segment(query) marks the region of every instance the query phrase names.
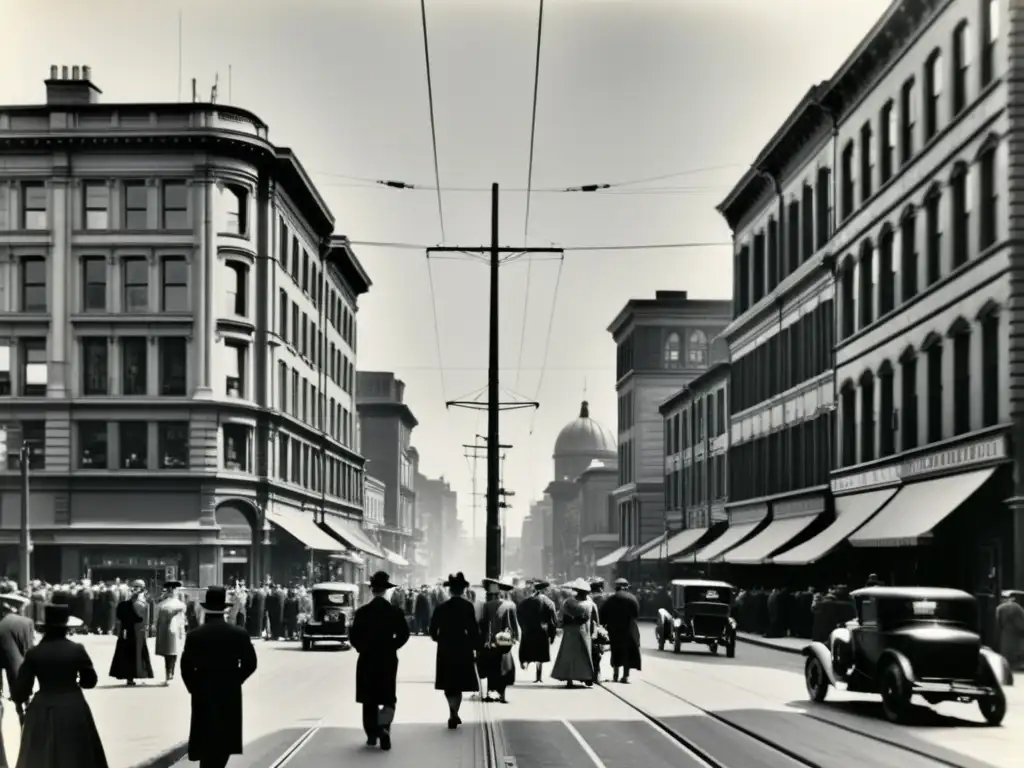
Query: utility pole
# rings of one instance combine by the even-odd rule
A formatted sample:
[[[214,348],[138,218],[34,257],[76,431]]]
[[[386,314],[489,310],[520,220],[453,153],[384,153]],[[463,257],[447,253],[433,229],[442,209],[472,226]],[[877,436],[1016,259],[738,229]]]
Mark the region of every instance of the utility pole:
[[[30,470],[31,444],[23,439],[19,453],[21,484],[21,517],[19,553],[20,567],[19,581],[22,587],[27,589],[31,577],[30,568],[32,549],[30,523]]]
[[[504,247],[499,244],[499,186],[496,182],[492,187],[491,214],[491,243],[489,247],[463,247],[455,246],[428,248],[426,254],[443,253],[490,254],[489,275],[490,281],[488,387],[487,409],[488,417],[487,444],[486,577],[495,579],[500,577],[501,563],[501,528],[499,512],[500,486],[500,411],[540,407],[537,402],[501,402],[499,390],[500,355],[499,342],[499,271],[503,256],[521,255],[531,253],[564,253],[562,248],[520,248]],[[479,401],[449,401],[446,407],[480,408]]]

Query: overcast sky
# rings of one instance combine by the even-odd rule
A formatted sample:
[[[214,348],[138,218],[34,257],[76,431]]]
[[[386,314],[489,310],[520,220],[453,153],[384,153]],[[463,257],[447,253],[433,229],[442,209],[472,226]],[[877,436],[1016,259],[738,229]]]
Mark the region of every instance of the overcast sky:
[[[510,520],[515,526],[551,478],[551,449],[559,428],[576,416],[585,391],[593,415],[615,430],[614,347],[605,328],[628,299],[652,297],[656,289],[686,290],[695,298],[731,298],[730,232],[713,209],[813,82],[829,77],[884,10],[888,0],[549,0],[545,3],[529,229],[524,231],[538,0],[426,0],[441,187],[471,189],[441,194],[446,245],[480,245],[489,241],[489,184],[502,184],[501,236],[506,245],[573,246],[666,243],[722,243],[717,247],[670,250],[566,253],[564,261],[518,261],[502,269],[501,350],[505,396],[540,400],[540,411],[503,414],[501,442],[515,445],[506,462],[506,486],[517,491]],[[220,99],[253,111],[269,124],[271,141],[294,148],[326,198],[338,221],[338,230],[355,240],[437,245],[442,239],[435,192],[391,190],[351,179],[391,179],[433,187],[434,174],[419,0],[212,0],[148,3],[131,0],[7,0],[0,11],[0,103],[41,103],[50,64],[90,65],[107,102],[189,100],[193,76],[205,98],[219,73]],[[432,261],[441,355],[438,359],[426,258],[420,250],[361,247],[356,250],[375,284],[359,308],[359,369],[394,371],[407,383],[406,399],[421,423],[413,434],[425,474],[446,476],[460,493],[461,518],[470,521],[472,472],[461,447],[486,428],[482,414],[445,410],[444,400],[472,398],[486,384],[487,270],[478,263],[456,260]],[[667,174],[678,176],[595,194],[545,192],[583,184],[634,181]],[[518,372],[528,268],[530,273],[522,367]],[[554,305],[547,369],[542,365]],[[183,19],[179,91],[179,10]]]

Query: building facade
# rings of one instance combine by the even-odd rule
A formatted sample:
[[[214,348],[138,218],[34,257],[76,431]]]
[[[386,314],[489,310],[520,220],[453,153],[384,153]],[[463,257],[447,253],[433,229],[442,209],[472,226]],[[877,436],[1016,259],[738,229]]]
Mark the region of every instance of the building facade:
[[[829,82],[813,87],[720,208],[735,233],[736,317],[727,331],[731,355],[730,522],[753,536],[723,557],[727,561],[809,565],[844,550],[847,573],[875,569],[893,582],[915,577],[981,590],[1024,583],[1024,517],[1018,508],[1020,470],[1011,439],[1016,421],[1013,320],[1016,243],[1010,213],[1015,197],[1012,141],[1023,106],[1009,83],[1020,60],[1010,55],[1024,31],[1024,16],[1005,0],[896,1]]]
[[[619,547],[619,516],[611,494],[618,485],[618,468],[615,462],[595,460],[576,478],[577,496],[572,505],[572,517],[578,520],[578,559],[581,564],[583,573],[596,573],[598,569],[596,563]]]
[[[415,486],[415,466],[418,462],[418,455],[411,445],[412,433],[418,422],[404,399],[405,384],[390,372],[359,371],[357,385],[357,405],[363,453],[370,471],[385,484],[384,524],[379,530],[384,553],[392,565],[399,568],[407,568],[414,559],[415,542],[413,536],[416,495]]]
[[[216,104],[102,104],[88,68],[53,68],[44,105],[0,107],[0,339],[0,393],[9,408],[2,437],[9,460],[0,474],[0,552],[12,575],[19,532],[18,452],[26,444],[32,475],[30,499],[34,574],[53,581],[78,577],[164,579],[168,574],[200,586],[240,578],[289,580],[306,575],[311,555],[370,547],[361,537],[363,460],[352,428],[357,300],[371,283],[345,238],[332,237],[334,218],[292,151],[270,144],[265,123],[247,110]],[[347,539],[326,532],[328,518]]]
[[[715,361],[727,359],[727,349],[719,337],[732,317],[730,301],[688,299],[686,291],[658,291],[654,299],[631,299],[608,328],[617,346],[616,385],[618,396],[618,486],[614,492],[622,563],[634,561],[642,555],[642,547],[664,536],[667,530],[680,528],[682,520],[665,514],[664,420],[658,408],[664,401],[704,371]]]
[[[429,580],[448,575],[446,568],[457,568],[454,545],[457,540],[457,493],[444,478],[434,479],[428,478],[417,472],[415,477],[416,499],[416,529],[419,535],[418,550],[423,556],[416,561],[424,573],[424,577]]]

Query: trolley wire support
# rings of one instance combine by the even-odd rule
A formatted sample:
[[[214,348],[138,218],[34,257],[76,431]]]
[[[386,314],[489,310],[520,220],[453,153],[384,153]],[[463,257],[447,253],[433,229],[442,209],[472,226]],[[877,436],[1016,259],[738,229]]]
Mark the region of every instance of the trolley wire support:
[[[425,249],[428,256],[435,253],[456,253],[489,255],[490,296],[489,301],[489,326],[488,395],[486,408],[488,417],[487,436],[486,576],[495,579],[500,578],[502,534],[500,519],[500,459],[501,453],[499,433],[501,411],[528,408],[539,408],[539,403],[521,401],[501,402],[499,392],[499,272],[503,254],[544,253],[563,254],[565,249],[554,247],[504,247],[499,244],[499,184],[493,183],[491,189],[491,246],[470,247],[458,246],[438,246]],[[446,403],[446,407],[459,407],[480,410],[480,402],[455,400]]]

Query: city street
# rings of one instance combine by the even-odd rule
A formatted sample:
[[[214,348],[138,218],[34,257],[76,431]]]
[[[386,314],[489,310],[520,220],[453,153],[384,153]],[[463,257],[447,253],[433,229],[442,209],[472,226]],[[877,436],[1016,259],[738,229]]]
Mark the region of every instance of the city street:
[[[488,766],[598,768],[721,765],[727,768],[812,766],[840,768],[863,764],[885,768],[1016,766],[1024,743],[1024,691],[1010,690],[1010,711],[1002,728],[985,728],[975,706],[949,704],[934,710],[920,706],[911,725],[895,727],[883,721],[877,699],[832,691],[825,704],[811,705],[803,688],[801,656],[743,643],[732,660],[693,647],[679,655],[655,650],[651,625],[642,625],[644,669],[627,685],[609,683],[590,689],[565,690],[552,681],[534,685],[531,672],[522,673],[505,706],[466,700],[462,714],[465,725],[456,733],[445,729],[446,708],[442,696],[433,689],[433,642],[414,636],[401,654],[398,710],[390,756],[364,746],[359,709],[352,696],[356,653],[327,649],[301,653],[296,644],[257,642],[260,670],[245,688],[245,754],[231,759],[230,768],[276,768],[289,753],[292,765],[318,766],[378,764],[467,767]],[[86,693],[105,744],[111,768],[188,763],[180,757],[189,719],[188,698],[179,680],[166,688],[156,682],[130,690],[105,678],[113,648],[112,638],[87,636],[84,640],[102,677],[98,689]],[[16,736],[15,719],[9,716],[3,725],[8,746]],[[481,713],[487,714],[489,728],[480,728]],[[486,760],[489,749],[497,763]]]

